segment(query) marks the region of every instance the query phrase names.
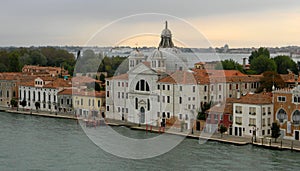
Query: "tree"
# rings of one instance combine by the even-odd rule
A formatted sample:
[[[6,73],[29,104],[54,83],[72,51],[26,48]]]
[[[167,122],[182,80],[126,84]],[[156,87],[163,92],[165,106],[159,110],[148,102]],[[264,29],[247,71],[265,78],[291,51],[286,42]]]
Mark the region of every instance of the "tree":
[[[47,58],[40,52],[36,50],[34,51],[30,54],[30,56],[32,60],[32,65],[38,65],[45,66],[47,63]]]
[[[23,99],[20,104],[21,104],[21,105],[23,108],[24,111],[24,108],[27,104],[26,100],[24,99]]]
[[[267,92],[271,92],[272,90],[273,85],[277,88],[283,88],[285,87],[285,83],[282,79],[280,75],[273,71],[267,71],[263,73],[263,75],[260,80],[260,87],[258,87],[257,92],[261,92],[265,89]]]
[[[99,80],[103,83],[105,83],[105,75],[101,73],[100,78]]]
[[[282,74],[287,74],[289,69],[290,70],[292,71],[296,74],[298,74],[297,64],[288,56],[280,55],[282,56],[276,56],[274,59],[275,62],[277,67],[277,73]]]
[[[36,111],[37,110],[40,108],[40,102],[35,102]]]
[[[0,72],[7,72],[8,70],[7,66],[5,64],[1,63],[0,64]]]
[[[206,103],[208,102],[203,102],[205,103],[201,103],[201,111],[198,111],[197,119],[200,120],[206,120],[206,113],[205,112],[209,109],[211,108],[212,102]]]
[[[227,126],[226,128],[223,124],[221,125],[220,126],[219,130],[221,134],[221,139],[222,137],[224,132],[225,133],[227,130]]]
[[[215,69],[220,70],[240,70],[238,71],[244,72],[243,69],[242,65],[235,61],[231,59],[227,59],[223,61],[222,61],[216,65]]]
[[[249,57],[249,64],[252,64],[252,60],[253,60],[258,57],[260,56],[264,56],[265,57],[270,58],[270,53],[268,49],[266,48],[260,47],[258,50],[252,51],[250,56]]]
[[[259,56],[253,59],[250,66],[251,70],[257,71],[255,72],[258,74],[260,74],[266,71],[276,71],[276,65],[274,61],[274,60],[271,59],[265,56],[261,55],[262,56]]]
[[[9,54],[9,71],[12,72],[19,72],[21,70],[20,65],[19,57],[20,55],[16,52],[15,51]]]
[[[277,139],[281,134],[280,133],[280,129],[279,125],[275,122],[273,122],[271,128],[271,133],[272,131],[271,136],[271,137],[275,139],[275,143],[277,140]]]
[[[13,107],[17,107],[18,105],[18,103],[16,99],[12,98],[10,102],[11,106]]]

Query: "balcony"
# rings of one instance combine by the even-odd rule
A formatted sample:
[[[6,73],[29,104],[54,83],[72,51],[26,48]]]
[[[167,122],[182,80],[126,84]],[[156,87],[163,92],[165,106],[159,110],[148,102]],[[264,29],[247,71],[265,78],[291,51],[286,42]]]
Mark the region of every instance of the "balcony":
[[[247,126],[252,126],[256,127],[256,124],[250,124]]]
[[[256,115],[256,112],[251,113],[250,111],[249,114],[250,115]]]

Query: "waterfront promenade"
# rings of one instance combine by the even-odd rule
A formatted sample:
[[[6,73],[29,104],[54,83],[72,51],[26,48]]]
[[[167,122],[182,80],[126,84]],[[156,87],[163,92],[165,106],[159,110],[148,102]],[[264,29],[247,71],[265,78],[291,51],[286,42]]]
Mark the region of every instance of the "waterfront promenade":
[[[158,127],[152,127],[144,125],[140,125],[128,122],[120,121],[118,120],[106,119],[106,124],[112,126],[125,126],[131,129],[145,131],[145,133],[166,133],[181,136],[185,136],[188,138],[199,139],[199,141],[214,141],[231,144],[238,145],[245,145],[252,144],[253,146],[266,148],[270,149],[283,150],[300,151],[300,141],[291,140],[278,138],[276,144],[273,139],[267,137],[261,138],[263,137],[256,137],[256,142],[253,137],[247,136],[242,137],[234,136],[226,134],[222,135],[218,133],[211,134],[198,131],[188,131],[190,130],[181,131],[177,129],[170,129],[166,128],[164,131]],[[77,118],[74,114],[57,113],[40,111],[32,110],[34,111],[29,111],[21,109],[17,110],[14,110],[10,108],[5,108],[1,107],[0,110],[10,113],[27,115],[31,115],[45,117],[58,118],[63,119],[82,120],[82,118]]]

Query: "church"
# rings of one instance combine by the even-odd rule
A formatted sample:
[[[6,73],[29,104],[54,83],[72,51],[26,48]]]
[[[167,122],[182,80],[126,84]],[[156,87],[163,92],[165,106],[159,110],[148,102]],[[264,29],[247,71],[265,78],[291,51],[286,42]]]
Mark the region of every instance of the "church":
[[[166,21],[165,26],[161,34],[161,40],[157,49],[155,50],[147,57],[136,48],[128,57],[129,69],[126,74],[116,75],[106,80],[106,117],[111,119],[122,120],[139,124],[146,124],[156,126],[165,126],[168,122],[177,120],[186,129],[190,129],[194,119],[195,119],[200,106],[199,95],[199,86],[193,75],[193,71],[189,70],[186,57],[181,52],[178,48],[176,48],[172,40],[172,34]]]
[[[193,126],[197,117],[197,113],[201,110],[201,106],[206,103],[218,104],[226,101],[227,98],[239,98],[241,94],[245,95],[251,92],[255,92],[260,82],[260,75],[246,75],[237,70],[221,70],[209,69],[202,66],[204,62],[196,63],[193,68],[188,64],[194,61],[188,55],[180,51],[174,44],[172,40],[172,34],[166,21],[165,27],[161,34],[161,40],[158,47],[148,57],[137,49],[133,50],[128,58],[129,71],[126,74],[116,75],[106,80],[106,117],[113,119],[126,121],[141,124],[146,124],[156,126],[173,126],[177,128],[191,129]],[[209,114],[208,118],[211,118],[211,122],[206,123],[206,130],[210,132],[216,130],[218,125],[223,118],[223,114]]]

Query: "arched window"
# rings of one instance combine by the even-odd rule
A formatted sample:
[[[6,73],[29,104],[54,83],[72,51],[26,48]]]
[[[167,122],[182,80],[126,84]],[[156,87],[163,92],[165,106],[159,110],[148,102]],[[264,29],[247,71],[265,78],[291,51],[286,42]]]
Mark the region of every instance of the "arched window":
[[[285,110],[284,109],[280,109],[277,113],[277,118],[282,124],[283,122],[283,121],[287,119],[287,114]]]
[[[135,90],[142,91],[150,91],[150,87],[147,81],[143,80],[139,80],[141,81],[138,81],[136,85]]]
[[[26,100],[26,90],[24,90],[24,98],[23,96],[24,99],[22,100]]]
[[[294,124],[300,124],[300,111],[298,110],[297,110],[293,113],[292,118],[292,120]]]

